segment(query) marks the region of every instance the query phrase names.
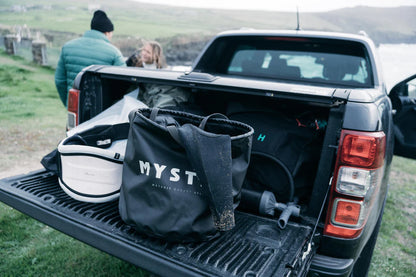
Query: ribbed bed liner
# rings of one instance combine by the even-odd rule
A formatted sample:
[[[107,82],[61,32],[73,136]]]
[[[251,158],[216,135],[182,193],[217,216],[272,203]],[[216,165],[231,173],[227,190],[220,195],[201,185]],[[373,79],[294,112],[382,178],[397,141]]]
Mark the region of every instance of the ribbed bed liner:
[[[302,254],[306,248],[308,239],[312,231],[310,227],[289,222],[286,228],[282,230],[277,227],[277,221],[236,211],[236,227],[218,238],[208,242],[188,244],[177,244],[164,242],[160,240],[137,234],[133,228],[123,223],[118,212],[118,203],[114,201],[110,203],[96,204],[80,202],[72,199],[60,188],[56,176],[44,171],[37,171],[26,175],[8,178],[0,180],[0,201],[25,213],[64,233],[89,244],[99,249],[157,274],[165,276],[198,276],[202,275],[221,276],[285,276],[296,275],[297,270],[302,267],[307,267],[312,253],[302,259]]]

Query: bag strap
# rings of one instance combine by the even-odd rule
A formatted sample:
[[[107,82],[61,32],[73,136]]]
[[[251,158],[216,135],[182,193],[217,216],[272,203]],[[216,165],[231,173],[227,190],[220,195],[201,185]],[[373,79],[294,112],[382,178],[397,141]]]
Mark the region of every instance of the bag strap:
[[[149,118],[150,120],[155,121],[157,116],[160,109],[155,107],[156,108],[152,108],[151,111]]]
[[[210,118],[228,118],[224,115],[215,113],[203,118],[199,126],[191,124],[186,124],[182,126],[175,124],[168,124],[166,127],[168,132],[175,141],[185,149],[188,159],[195,170],[203,188],[203,194],[211,211],[216,229],[220,231],[226,231],[232,229],[235,225],[232,191],[232,169],[231,146],[231,140],[229,136],[225,135],[220,135],[213,137],[208,137],[198,132],[198,129],[204,129],[207,123]],[[153,108],[148,119],[155,121],[159,110],[158,108]],[[219,161],[216,153],[229,153],[229,155],[222,156]]]
[[[170,124],[166,126],[166,127],[171,136],[179,145],[183,146],[179,136],[178,130],[176,125],[174,124]],[[156,122],[156,118],[158,114],[160,109],[158,108],[152,108],[151,111],[149,118],[151,121]]]
[[[121,124],[109,125],[99,125],[66,138],[65,145],[75,144],[82,145],[93,145],[100,148],[107,148],[111,145],[112,141],[123,139],[127,139],[129,128],[129,123],[119,123]],[[41,163],[44,167],[48,171],[52,172],[59,177],[62,177],[60,154],[57,148],[42,158]],[[106,139],[110,139],[110,141],[105,141]],[[98,134],[94,134],[94,132],[98,132]]]
[[[84,145],[88,145],[87,141],[81,136],[77,133],[70,137],[65,141],[65,145],[75,144],[80,145],[78,144]]]
[[[122,123],[111,125],[98,125],[92,128],[82,132],[74,134],[73,137],[80,141],[85,145],[93,146],[101,148],[106,148],[110,146],[112,142],[118,140],[127,139],[130,125],[127,121],[126,123]],[[67,141],[69,142],[72,140],[68,139]]]
[[[205,127],[209,119],[214,118],[228,119],[228,117],[220,113],[214,113],[209,115],[205,117],[204,117],[199,126],[199,128],[203,129],[204,131],[205,129]]]
[[[220,134],[213,136],[207,135],[196,126],[191,124],[186,124],[180,127],[174,126],[168,128],[171,130],[176,129],[182,145],[186,152],[188,159],[196,172],[202,186],[203,195],[210,209],[216,229],[220,231],[227,231],[233,228],[235,224],[233,202],[232,160],[231,147],[231,139],[229,135]]]
[[[203,130],[205,130],[206,125],[209,119],[213,118],[228,119],[228,117],[223,114],[219,113],[214,113],[207,116],[202,119],[199,126],[198,127]],[[178,144],[182,145],[182,143],[180,139],[178,131],[177,126],[173,124],[170,124],[166,126],[166,127],[168,131],[172,137]],[[160,109],[158,108],[152,108],[151,111],[149,118],[150,120],[155,121],[157,116]]]

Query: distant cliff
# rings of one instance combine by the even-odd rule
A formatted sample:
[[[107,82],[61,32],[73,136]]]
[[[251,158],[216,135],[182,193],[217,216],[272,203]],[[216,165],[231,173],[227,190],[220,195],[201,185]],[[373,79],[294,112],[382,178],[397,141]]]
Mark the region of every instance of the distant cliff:
[[[38,5],[29,4],[24,0],[14,0],[0,2],[0,36],[15,32],[16,26],[27,26],[31,31],[32,35],[41,34],[48,44],[48,48],[60,48],[68,40],[81,36],[89,26],[92,12],[92,8],[106,8],[115,24],[115,30],[112,42],[120,49],[125,56],[129,56],[140,48],[142,44],[142,39],[155,39],[162,43],[168,63],[173,65],[178,64],[190,64],[197,56],[209,39],[217,33],[225,30],[245,28],[268,29],[295,29],[298,25],[296,12],[259,11],[237,10],[203,9],[178,7],[158,5],[125,0],[100,0],[96,6],[90,6],[83,1],[76,1],[64,0],[59,1],[47,0]],[[328,12],[303,12],[300,4],[299,24],[302,30],[332,31],[352,33],[356,34],[363,30],[376,44],[387,43],[416,43],[416,6],[389,8],[379,8],[362,6],[340,9]],[[75,13],[77,17],[76,24],[69,24],[70,20]]]
[[[347,32],[352,33],[357,33],[363,29],[373,40],[376,44],[385,43],[416,43],[416,7],[406,6],[408,7],[386,8],[363,7],[347,8],[324,13],[314,13],[301,15],[305,29],[310,29]],[[318,18],[322,20],[319,24],[314,24],[314,18]]]

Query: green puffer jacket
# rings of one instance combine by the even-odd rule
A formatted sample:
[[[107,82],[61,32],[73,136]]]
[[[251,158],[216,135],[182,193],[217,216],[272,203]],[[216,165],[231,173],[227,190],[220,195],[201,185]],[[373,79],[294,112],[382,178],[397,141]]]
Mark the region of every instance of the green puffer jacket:
[[[108,65],[125,66],[125,61],[121,52],[113,45],[110,42],[103,32],[93,30],[89,30],[81,37],[68,42],[63,46],[55,73],[55,82],[60,98],[65,106],[67,106],[67,99],[68,91],[72,88],[74,80],[79,72],[85,67],[92,65]]]

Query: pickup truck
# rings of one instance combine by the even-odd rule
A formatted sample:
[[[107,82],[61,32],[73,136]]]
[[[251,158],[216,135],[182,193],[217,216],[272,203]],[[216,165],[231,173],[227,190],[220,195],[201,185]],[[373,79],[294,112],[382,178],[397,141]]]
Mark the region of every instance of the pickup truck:
[[[229,106],[237,106],[244,110],[258,112],[269,111],[264,129],[254,127],[253,147],[264,141],[284,138],[294,131],[302,130],[313,137],[312,145],[288,156],[308,154],[308,159],[300,159],[300,166],[289,172],[293,179],[289,188],[285,176],[269,178],[268,174],[283,172],[279,168],[264,175],[269,184],[258,186],[249,194],[258,200],[272,190],[276,201],[284,202],[287,208],[294,203],[298,210],[286,217],[287,221],[281,222],[283,210],[266,213],[259,206],[262,202],[245,200],[243,193],[241,202],[236,212],[236,227],[213,240],[199,243],[171,243],[141,235],[120,219],[117,200],[107,203],[86,203],[72,199],[60,188],[56,174],[44,169],[0,180],[0,201],[60,231],[101,250],[161,276],[366,276],[368,271],[381,222],[388,189],[390,165],[394,154],[416,158],[416,132],[414,126],[416,115],[414,76],[398,84],[388,93],[383,78],[380,62],[373,41],[364,35],[302,31],[239,30],[224,32],[214,37],[197,58],[189,72],[95,65],[86,68],[79,74],[69,95],[67,129],[72,128],[95,117],[118,102],[134,89],[141,89],[147,85],[167,86],[187,91],[190,96],[188,100],[171,108],[202,114],[221,113],[233,117]],[[291,138],[279,152],[284,152],[299,142]],[[291,119],[297,123],[279,128],[281,120]]]

